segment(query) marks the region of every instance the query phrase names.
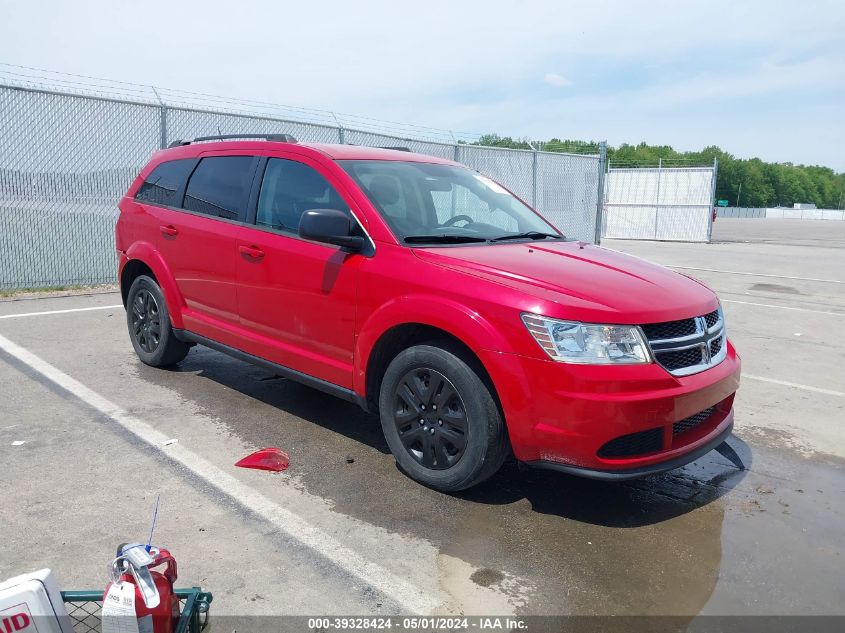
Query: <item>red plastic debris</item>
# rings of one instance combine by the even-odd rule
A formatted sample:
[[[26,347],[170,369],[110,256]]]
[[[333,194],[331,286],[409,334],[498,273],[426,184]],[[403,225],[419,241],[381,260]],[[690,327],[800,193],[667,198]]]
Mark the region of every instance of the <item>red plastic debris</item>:
[[[257,469],[278,472],[286,470],[289,465],[289,455],[278,448],[268,447],[259,450],[245,457],[236,463],[235,466],[246,468]]]

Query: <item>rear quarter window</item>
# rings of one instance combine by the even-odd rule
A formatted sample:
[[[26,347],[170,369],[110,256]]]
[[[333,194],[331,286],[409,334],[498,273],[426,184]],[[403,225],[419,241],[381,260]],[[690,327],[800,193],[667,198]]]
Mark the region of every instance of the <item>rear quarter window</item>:
[[[161,163],[150,173],[136,194],[135,199],[139,201],[162,206],[178,207],[182,203],[178,198],[182,186],[196,163],[196,159],[181,159]]]

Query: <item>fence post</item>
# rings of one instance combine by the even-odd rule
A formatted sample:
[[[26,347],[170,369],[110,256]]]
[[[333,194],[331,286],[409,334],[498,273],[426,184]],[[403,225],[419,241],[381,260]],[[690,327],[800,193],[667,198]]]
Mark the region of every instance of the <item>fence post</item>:
[[[536,150],[532,154],[532,204],[535,209],[538,209],[537,194],[537,183],[538,161],[538,154]]]
[[[713,217],[713,211],[715,207],[715,194],[718,169],[718,158],[714,156],[713,173],[711,186],[710,205],[708,212],[708,243],[710,243],[712,239]]]
[[[160,115],[160,125],[159,123],[160,131],[160,148],[165,149],[168,143],[167,132],[167,108],[158,91],[155,86],[150,86],[155,96],[159,103]]]
[[[662,157],[659,159],[658,166],[656,190],[655,208],[654,232],[653,236],[655,240],[657,239],[658,227],[658,217],[660,210],[660,194],[661,188],[662,166]]]
[[[167,110],[166,106],[162,105],[160,107],[160,145],[161,149],[165,149],[168,143],[167,130]]]
[[[455,142],[454,149],[454,161],[456,162],[460,162],[460,145],[456,143]]]
[[[334,112],[330,112],[336,123],[338,131],[338,140],[339,144],[345,144],[345,133],[344,128],[337,116]]]
[[[603,221],[605,197],[605,187],[604,185],[607,162],[607,145],[606,141],[602,141],[599,146],[598,177],[597,204],[595,226],[595,244],[599,244],[601,239]]]

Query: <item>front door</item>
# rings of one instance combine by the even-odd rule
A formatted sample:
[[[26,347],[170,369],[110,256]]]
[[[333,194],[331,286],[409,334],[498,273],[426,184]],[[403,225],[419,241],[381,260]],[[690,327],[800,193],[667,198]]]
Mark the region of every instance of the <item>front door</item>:
[[[245,228],[238,243],[237,276],[237,298],[241,325],[254,339],[247,352],[314,377],[352,389],[353,359],[356,306],[357,274],[363,255],[344,252],[339,247],[305,240],[298,237],[299,220],[305,211],[316,208],[333,208],[350,213],[350,205],[318,164],[298,156],[289,158],[267,158],[257,198],[254,224]]]

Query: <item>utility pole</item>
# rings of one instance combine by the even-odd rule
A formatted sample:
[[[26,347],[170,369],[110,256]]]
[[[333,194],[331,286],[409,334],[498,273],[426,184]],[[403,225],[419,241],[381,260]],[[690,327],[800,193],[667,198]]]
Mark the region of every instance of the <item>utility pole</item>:
[[[740,183],[739,186],[738,194],[736,204],[737,208],[741,207],[740,206],[741,195],[742,185],[744,183]]]

